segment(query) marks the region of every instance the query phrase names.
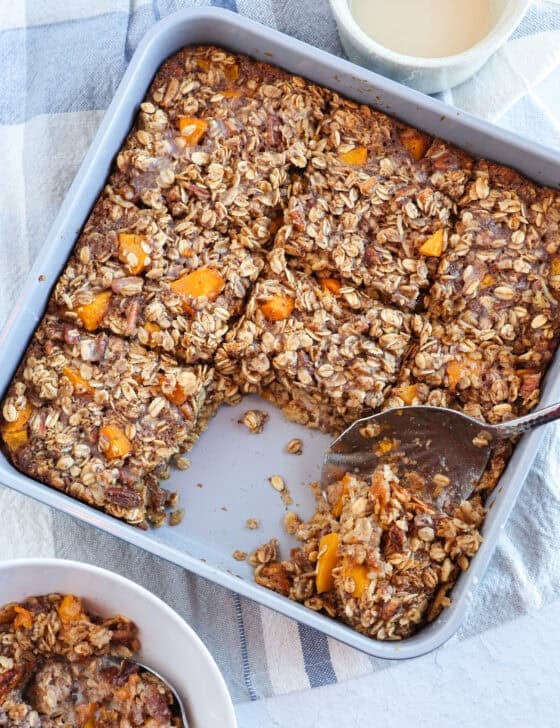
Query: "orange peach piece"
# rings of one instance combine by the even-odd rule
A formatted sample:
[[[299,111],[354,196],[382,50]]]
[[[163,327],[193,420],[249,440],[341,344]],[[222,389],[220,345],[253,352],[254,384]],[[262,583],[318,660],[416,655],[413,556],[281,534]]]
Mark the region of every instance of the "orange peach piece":
[[[490,286],[494,284],[496,281],[494,277],[490,274],[485,274],[481,282],[481,288],[485,288]]]
[[[454,391],[462,378],[469,376],[477,371],[478,367],[477,363],[473,361],[462,361],[452,360],[447,365],[448,386],[450,391]]]
[[[555,276],[559,276],[560,274],[560,258],[554,258],[551,262],[551,274]]]
[[[358,146],[345,152],[340,152],[338,156],[341,161],[347,164],[354,165],[362,165],[366,162],[367,158],[367,151],[366,147],[362,146]]]
[[[233,83],[238,80],[239,76],[239,66],[236,64],[229,64],[224,67],[224,75],[227,80],[231,83]]]
[[[336,566],[340,538],[338,533],[330,533],[321,537],[319,544],[316,579],[316,584],[317,592],[322,593],[334,589],[334,581],[333,570]]]
[[[396,387],[392,392],[401,399],[402,399],[405,405],[412,405],[414,400],[417,395],[417,386],[413,384],[411,385],[405,385],[400,387]]]
[[[221,92],[222,96],[225,98],[237,98],[241,96],[241,92],[239,90],[235,89],[230,89],[232,90],[225,90]]]
[[[271,321],[280,321],[285,320],[290,317],[294,307],[294,300],[289,296],[282,294],[276,294],[266,301],[260,304],[260,309],[266,318]]]
[[[95,331],[100,325],[109,307],[111,296],[111,291],[103,291],[95,296],[91,302],[77,307],[76,311],[84,326],[87,331]]]
[[[169,388],[165,387],[165,382],[166,380],[164,376],[161,376],[159,381],[162,388],[163,395],[172,403],[178,406],[183,405],[187,398],[187,395],[177,382],[172,391],[169,391]]]
[[[411,129],[407,129],[400,133],[400,138],[403,145],[414,160],[418,161],[423,158],[430,145],[431,141],[429,136],[417,130]]]
[[[99,446],[108,459],[121,459],[125,457],[131,452],[132,444],[123,431],[117,425],[109,424],[101,427],[99,431]]]
[[[1,430],[3,434],[25,430],[27,424],[33,412],[33,406],[27,401],[25,405],[18,413],[17,419],[11,422],[5,421],[2,423]]]
[[[10,431],[2,433],[2,438],[5,444],[11,452],[15,452],[25,445],[28,441],[28,434],[26,429],[16,431]]]
[[[118,237],[119,249],[119,258],[126,266],[128,271],[133,275],[137,275],[143,271],[148,265],[150,258],[144,247],[146,243],[146,237],[141,235],[126,233],[119,233]]]
[[[440,257],[443,251],[444,235],[443,229],[439,229],[426,239],[418,251],[423,255],[435,257]]]
[[[194,146],[198,145],[209,127],[207,120],[190,117],[179,117],[179,129],[183,138],[189,146]]]
[[[385,438],[378,443],[376,450],[376,455],[380,456],[389,452],[393,450],[394,444],[392,440]]]
[[[16,612],[16,616],[13,622],[13,628],[16,629],[24,628],[25,629],[30,629],[33,624],[33,616],[31,612],[23,607],[16,605],[14,609]]]
[[[342,287],[342,285],[340,281],[336,279],[332,278],[321,278],[321,284],[324,290],[333,294],[337,295]]]
[[[63,370],[64,376],[70,381],[74,389],[75,393],[80,395],[83,394],[92,395],[94,394],[94,390],[88,382],[81,375],[78,371],[66,366]]]
[[[368,587],[370,582],[368,575],[368,568],[362,564],[352,564],[345,561],[342,567],[342,573],[343,579],[351,578],[355,584],[352,594],[353,597],[360,598]]]
[[[82,616],[82,606],[80,598],[71,594],[66,594],[58,607],[58,612],[60,620],[64,623],[68,623],[79,620]]]
[[[332,506],[331,511],[332,515],[336,518],[339,518],[343,510],[344,504],[348,497],[349,493],[349,489],[350,479],[347,473],[343,478],[341,482],[342,486],[340,492],[337,502]]]
[[[182,296],[196,298],[201,297],[205,297],[212,301],[216,299],[225,286],[225,282],[221,275],[216,271],[210,268],[200,268],[189,273],[171,282],[170,287],[175,293]],[[188,305],[188,309],[193,310]]]

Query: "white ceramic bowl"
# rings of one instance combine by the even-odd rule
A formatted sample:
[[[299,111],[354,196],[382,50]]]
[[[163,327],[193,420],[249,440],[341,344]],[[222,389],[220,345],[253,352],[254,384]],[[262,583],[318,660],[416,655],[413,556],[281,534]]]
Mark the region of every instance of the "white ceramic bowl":
[[[374,40],[362,30],[355,20],[351,12],[351,0],[330,0],[342,45],[350,60],[425,93],[434,93],[458,85],[477,72],[490,57],[509,37],[520,23],[530,3],[530,0],[493,0],[498,20],[490,32],[475,45],[461,53],[445,57],[435,58],[427,58],[404,55],[386,48]]]
[[[83,597],[86,609],[103,617],[121,613],[131,618],[138,625],[141,644],[141,661],[153,668],[173,684],[182,698],[187,709],[189,728],[236,728],[236,720],[232,704],[223,678],[206,647],[194,632],[176,612],[144,588],[110,571],[79,562],[53,559],[20,559],[0,563],[0,606],[10,601],[20,601],[30,596],[51,593],[72,593]]]

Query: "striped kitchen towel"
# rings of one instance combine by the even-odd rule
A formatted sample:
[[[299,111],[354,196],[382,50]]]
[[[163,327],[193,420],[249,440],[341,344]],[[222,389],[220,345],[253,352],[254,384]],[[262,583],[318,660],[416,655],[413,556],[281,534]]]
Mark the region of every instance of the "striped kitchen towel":
[[[181,8],[211,4],[236,11],[332,52],[342,53],[327,0],[167,0],[75,0],[63,3],[55,0],[0,3],[0,159],[0,324],[4,322],[32,262],[36,259],[59,206],[140,38],[159,18]],[[142,551],[0,486],[0,559],[21,556],[55,556],[80,559],[110,567],[139,582],[163,598],[191,623],[208,645],[223,672],[235,701],[252,700],[340,681],[381,669],[390,669],[391,663],[373,659]],[[458,639],[517,616],[560,596],[560,519],[554,517],[560,497],[560,430],[551,427],[543,447]],[[552,146],[560,146],[560,4],[548,1],[535,3],[511,40],[474,79],[442,95],[443,100]]]

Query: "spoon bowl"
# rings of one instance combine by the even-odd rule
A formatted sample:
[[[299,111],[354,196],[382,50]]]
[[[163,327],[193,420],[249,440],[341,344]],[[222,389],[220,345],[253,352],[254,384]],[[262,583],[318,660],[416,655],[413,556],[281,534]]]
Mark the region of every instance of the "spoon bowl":
[[[498,425],[487,424],[456,410],[427,406],[413,406],[390,409],[356,421],[333,442],[325,453],[321,477],[321,485],[325,494],[328,486],[338,481],[347,471],[367,477],[381,464],[390,463],[401,472],[414,472],[420,477],[415,479],[419,486],[415,494],[429,504],[451,514],[459,504],[470,496],[480,479],[488,462],[493,447],[497,440],[513,438],[526,431],[560,418],[560,403]]]

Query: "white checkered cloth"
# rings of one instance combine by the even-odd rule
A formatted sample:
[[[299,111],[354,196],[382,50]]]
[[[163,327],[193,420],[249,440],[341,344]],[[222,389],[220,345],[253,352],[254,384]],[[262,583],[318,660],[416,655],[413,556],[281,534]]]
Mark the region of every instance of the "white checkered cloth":
[[[69,3],[56,0],[24,0],[0,3],[0,161],[0,325],[4,322],[41,245],[137,43],[148,28],[161,17],[180,8],[211,4],[235,10],[326,50],[342,54],[327,0],[216,0],[212,4],[197,0],[75,0]],[[252,700],[353,678],[392,665],[369,657],[142,551],[0,486],[0,559],[27,556],[59,556],[93,562],[126,574],[165,599],[194,626],[211,650],[225,676],[235,701]],[[534,609],[560,596],[560,431],[551,427],[484,581],[479,588],[466,621],[455,639],[461,639]],[[560,147],[560,5],[559,0],[535,3],[513,37],[472,80],[442,95],[443,100],[550,146]]]

